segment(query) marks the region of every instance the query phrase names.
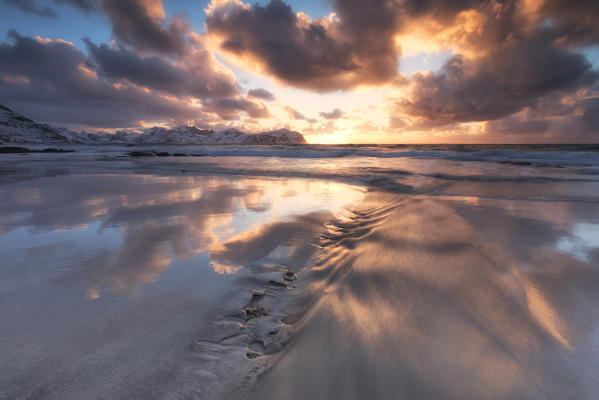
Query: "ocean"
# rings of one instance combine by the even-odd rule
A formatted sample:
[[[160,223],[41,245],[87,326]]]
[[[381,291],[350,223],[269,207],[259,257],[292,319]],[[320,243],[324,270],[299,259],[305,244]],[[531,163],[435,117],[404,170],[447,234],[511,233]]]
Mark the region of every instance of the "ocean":
[[[599,145],[296,145],[292,146],[68,146],[74,153],[0,154],[0,366],[0,399],[132,399],[366,399],[431,398],[456,399],[594,399],[599,389],[599,259]],[[143,150],[170,153],[164,157],[130,157],[129,152]]]

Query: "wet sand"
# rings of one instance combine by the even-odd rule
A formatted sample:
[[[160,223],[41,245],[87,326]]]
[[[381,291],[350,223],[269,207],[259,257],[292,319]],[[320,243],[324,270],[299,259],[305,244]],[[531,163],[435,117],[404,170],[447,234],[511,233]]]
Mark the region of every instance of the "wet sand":
[[[21,180],[0,187],[0,252],[4,259],[0,273],[0,399],[56,399],[211,398],[229,381],[236,385],[237,371],[243,375],[252,367],[245,342],[212,358],[203,353],[204,344],[227,336],[231,327],[221,321],[231,315],[236,327],[250,318],[241,315],[250,311],[250,298],[281,278],[283,264],[298,270],[317,249],[311,244],[315,234],[347,206],[364,195],[354,187],[321,181],[141,175],[119,174],[72,174]],[[267,296],[280,300],[292,290],[275,284]]]
[[[599,387],[599,331],[599,220],[597,166],[586,164],[564,168],[460,160],[344,158],[334,160],[221,157],[132,161],[119,155],[80,153],[65,155],[36,155],[0,164],[0,252],[4,260],[0,274],[0,399],[326,399],[469,398],[484,399],[594,399]]]
[[[513,201],[470,201],[391,196],[387,194],[371,193],[350,219],[331,228],[321,241],[323,251],[303,287],[303,299],[289,309],[297,331],[293,340],[249,395],[240,397],[256,399],[325,399],[472,398],[502,399],[565,398],[592,399],[599,388],[599,378],[595,372],[599,364],[598,304],[599,300],[599,253],[596,247],[589,253],[560,251],[559,245],[572,236],[567,225],[597,217],[596,206],[585,204],[519,204]],[[597,237],[577,237],[579,241],[594,240],[596,245]]]

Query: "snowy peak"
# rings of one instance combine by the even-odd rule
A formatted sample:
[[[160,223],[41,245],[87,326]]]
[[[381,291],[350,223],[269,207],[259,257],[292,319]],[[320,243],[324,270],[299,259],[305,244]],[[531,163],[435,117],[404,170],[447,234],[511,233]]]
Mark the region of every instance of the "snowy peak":
[[[0,104],[0,143],[39,144],[64,143],[94,145],[114,144],[135,145],[181,145],[224,144],[266,145],[281,144],[306,144],[304,137],[298,132],[282,129],[254,134],[246,133],[233,128],[220,131],[216,131],[186,126],[179,126],[171,129],[162,127],[154,127],[146,129],[142,133],[121,131],[114,133],[98,132],[100,133],[73,132],[63,128],[55,128],[45,124],[40,124],[18,114]]]
[[[307,144],[306,140],[299,132],[286,129],[281,129],[277,130],[269,131],[256,135],[249,135],[247,144],[272,144],[270,143],[259,143],[264,142],[273,141],[277,144]]]
[[[63,128],[54,128],[46,124],[40,124],[14,112],[5,106],[0,105],[0,143],[27,144],[25,143],[38,144],[68,143],[68,131]]]

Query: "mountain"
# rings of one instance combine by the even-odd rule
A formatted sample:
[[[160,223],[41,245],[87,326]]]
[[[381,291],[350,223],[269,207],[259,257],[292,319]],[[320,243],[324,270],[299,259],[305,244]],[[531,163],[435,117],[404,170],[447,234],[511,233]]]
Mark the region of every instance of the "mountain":
[[[13,112],[8,108],[0,105],[0,143],[23,144],[44,144],[65,143],[69,143],[69,131],[64,128],[54,128],[46,124],[40,124],[18,114]]]
[[[306,140],[299,132],[283,129],[254,134],[246,133],[236,129],[230,129],[219,131],[200,129],[195,127],[181,126],[170,129],[159,127],[149,128],[140,133],[120,131],[116,133],[99,132],[95,133],[69,131],[65,128],[56,128],[46,124],[37,123],[12,111],[8,108],[0,105],[0,144],[74,144],[97,145],[113,144],[128,145],[176,145],[221,144],[264,145],[283,144],[307,144]]]

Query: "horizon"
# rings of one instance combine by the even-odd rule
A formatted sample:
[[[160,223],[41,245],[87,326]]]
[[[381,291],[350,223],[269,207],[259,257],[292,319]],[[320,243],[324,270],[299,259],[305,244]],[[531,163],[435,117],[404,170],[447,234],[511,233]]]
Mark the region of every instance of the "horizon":
[[[443,145],[458,146],[462,145],[467,146],[578,146],[590,146],[599,145],[599,141],[591,141],[587,142],[522,142],[489,142],[485,143],[479,142],[431,142],[427,143],[421,142],[388,142],[382,143],[368,142],[354,143],[350,142],[342,143],[314,143],[308,142],[301,144],[291,144],[300,146],[309,145],[336,146],[432,146]],[[171,127],[157,125],[152,127],[120,129],[116,131],[97,130],[87,131],[82,130],[81,133],[102,134],[114,134],[120,132],[124,132],[130,134],[142,134],[149,130],[157,128],[169,130],[179,128],[194,128],[200,130],[215,132],[220,132],[210,127],[205,127],[194,125],[180,125]],[[273,130],[257,131],[247,131],[234,127],[228,127],[219,131],[232,130],[236,130],[248,134],[261,134],[280,130],[302,133],[297,131],[281,128]],[[16,113],[10,108],[0,104],[0,108]],[[54,128],[64,128],[59,126],[55,126],[47,124]],[[26,116],[16,114],[31,120]]]
[[[599,142],[599,11],[597,5],[550,0],[416,4],[409,0],[392,2],[296,1],[270,1],[214,0],[201,2],[148,0],[0,0],[3,10],[0,21],[4,28],[0,42],[0,103],[35,121],[79,131],[141,130],[151,127],[192,126],[216,130],[235,128],[251,133],[285,129],[301,132],[309,144],[586,144]]]

